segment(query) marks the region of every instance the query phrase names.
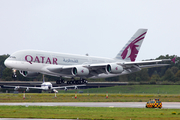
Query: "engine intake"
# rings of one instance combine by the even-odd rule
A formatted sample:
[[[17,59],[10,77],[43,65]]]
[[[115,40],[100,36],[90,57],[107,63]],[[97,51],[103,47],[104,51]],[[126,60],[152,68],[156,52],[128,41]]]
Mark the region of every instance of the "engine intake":
[[[89,75],[89,69],[86,68],[81,66],[76,67],[72,68],[72,72],[71,70],[72,74],[72,75],[77,76],[84,76]]]
[[[123,67],[119,65],[118,65],[115,63],[111,64],[108,64],[106,67],[106,72],[109,73],[114,74],[118,74],[123,72]]]
[[[25,77],[30,77],[30,78],[38,76],[40,74],[37,72],[25,71],[19,71],[21,75],[23,75]]]

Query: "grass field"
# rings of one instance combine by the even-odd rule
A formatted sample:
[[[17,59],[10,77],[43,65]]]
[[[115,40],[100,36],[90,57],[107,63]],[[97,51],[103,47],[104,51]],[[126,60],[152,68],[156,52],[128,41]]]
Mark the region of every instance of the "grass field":
[[[23,94],[21,93],[17,94],[5,93],[4,94],[0,94],[0,102],[146,102],[150,99],[158,98],[163,102],[180,102],[180,95],[170,95],[166,94],[162,95],[156,94],[110,94],[109,92],[108,96],[108,100],[106,97],[107,94],[106,93],[102,94],[103,93],[94,94],[90,94],[82,93],[84,94],[76,93],[77,97],[75,100],[75,93],[60,93],[56,94],[56,99],[54,93],[26,93],[25,95],[25,99],[23,99]]]
[[[16,94],[10,93],[0,93],[0,102],[145,102],[150,99],[159,98],[163,102],[180,102],[180,86],[176,85],[128,85],[124,86],[120,86],[101,88],[97,88],[78,90],[59,91],[56,95],[56,99],[54,93],[25,93],[25,99],[23,99],[23,93]],[[0,118],[47,118],[60,119],[58,118],[65,119],[106,119],[139,120],[151,120],[149,119],[158,120],[160,119],[165,120],[170,120],[168,119],[175,120],[180,119],[180,109],[158,109],[136,108],[108,108],[74,107],[69,107],[53,106],[54,107],[45,106],[0,106]],[[75,100],[75,93],[78,96]],[[79,91],[84,92],[82,93],[78,93]],[[108,98],[105,97],[108,93]]]
[[[78,119],[76,118],[83,119],[109,119],[130,120],[151,120],[149,119],[157,120],[161,119],[163,120],[167,120],[171,119],[172,120],[176,120],[180,119],[180,109],[160,109],[140,108],[101,108],[81,107],[66,107],[54,106],[55,107],[46,106],[0,106],[0,118],[38,118],[65,119]]]
[[[180,85],[123,85],[125,86],[106,87],[102,88],[82,89],[74,90],[74,89],[66,91],[62,90],[61,90],[56,94],[57,98],[53,97],[56,95],[53,93],[26,93],[26,99],[23,99],[23,94],[21,93],[17,94],[7,93],[1,93],[0,96],[0,102],[145,102],[149,100],[150,99],[159,98],[163,102],[180,102]],[[76,93],[77,95],[77,99],[74,99],[75,95]],[[108,92],[108,99],[106,99],[106,95]],[[79,92],[84,92],[82,93],[84,94],[80,93]]]
[[[124,85],[120,86],[108,87],[99,88],[95,88],[79,90],[72,90],[64,91],[62,90],[58,92],[65,93],[75,93],[75,91],[83,91],[85,93],[107,93],[105,92],[112,93],[129,94],[129,93],[132,94],[180,94],[180,85]]]
[[[124,94],[180,94],[180,85],[120,85],[122,86],[107,87],[95,88],[83,89],[73,90],[75,89],[70,89],[67,91],[61,90],[63,89],[59,90],[59,93],[73,93],[81,91],[81,92],[86,93],[104,93],[109,92],[107,93]],[[9,91],[14,91],[14,89],[10,89]],[[5,89],[0,89],[5,91],[7,89],[3,88]],[[30,93],[31,91],[33,89],[30,89]]]

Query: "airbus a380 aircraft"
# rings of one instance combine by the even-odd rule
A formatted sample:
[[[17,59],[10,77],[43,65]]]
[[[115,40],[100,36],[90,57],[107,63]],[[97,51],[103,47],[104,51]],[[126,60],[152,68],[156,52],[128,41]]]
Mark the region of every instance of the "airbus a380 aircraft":
[[[29,77],[38,75],[39,73],[54,76],[60,77],[60,79],[55,83],[59,84],[63,82],[64,82],[62,78],[62,77],[69,78],[73,78],[72,81],[67,81],[67,83],[87,83],[86,78],[101,78],[117,76],[127,74],[133,73],[139,71],[143,68],[147,68],[164,66],[169,64],[157,64],[158,62],[167,61],[171,61],[171,59],[154,60],[144,61],[135,61],[143,41],[147,32],[147,29],[139,29],[117,55],[115,58],[107,58],[87,56],[68,54],[63,53],[51,52],[36,50],[24,50],[18,51],[14,53],[7,58],[4,63],[8,68],[11,68],[15,70],[19,70],[21,74],[25,77]],[[80,80],[74,80],[75,76],[80,78]]]

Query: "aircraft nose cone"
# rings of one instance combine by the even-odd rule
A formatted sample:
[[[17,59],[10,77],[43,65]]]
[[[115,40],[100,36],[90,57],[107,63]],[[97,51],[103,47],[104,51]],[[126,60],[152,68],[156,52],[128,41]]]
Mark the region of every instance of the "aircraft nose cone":
[[[9,68],[10,68],[10,61],[6,59],[4,62],[4,65]]]
[[[7,64],[8,64],[6,59],[4,62],[4,64],[7,68]]]

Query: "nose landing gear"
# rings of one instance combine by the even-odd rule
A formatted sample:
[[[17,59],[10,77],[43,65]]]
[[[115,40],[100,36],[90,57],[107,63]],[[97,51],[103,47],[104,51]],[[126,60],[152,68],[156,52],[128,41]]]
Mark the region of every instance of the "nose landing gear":
[[[12,78],[17,78],[16,71],[15,69],[12,69],[13,74],[12,72]]]

